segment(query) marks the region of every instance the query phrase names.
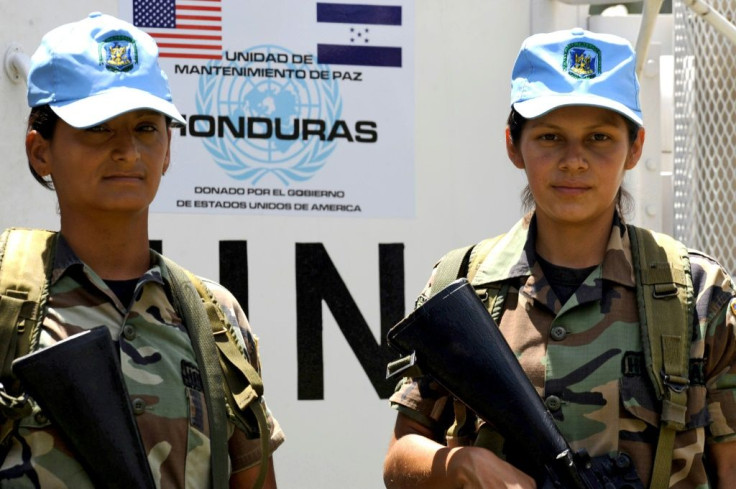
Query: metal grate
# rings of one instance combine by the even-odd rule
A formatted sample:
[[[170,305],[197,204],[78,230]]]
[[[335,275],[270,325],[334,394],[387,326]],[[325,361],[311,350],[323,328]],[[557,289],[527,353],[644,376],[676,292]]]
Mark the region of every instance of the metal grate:
[[[717,258],[732,275],[736,272],[736,46],[678,0],[674,8],[675,106],[674,176],[674,235],[688,245]],[[736,18],[736,2],[732,0],[709,0],[711,7],[733,22]]]

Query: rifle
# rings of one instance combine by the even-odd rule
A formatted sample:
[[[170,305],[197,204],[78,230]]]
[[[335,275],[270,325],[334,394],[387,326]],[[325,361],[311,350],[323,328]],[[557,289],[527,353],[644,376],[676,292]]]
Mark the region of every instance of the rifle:
[[[12,361],[12,371],[21,381],[23,386],[75,452],[96,487],[156,489],[141,439],[110,334],[106,327],[102,326],[75,335],[44,349],[29,354]]]
[[[389,330],[387,336],[388,344],[404,355],[410,355],[388,365],[388,377],[417,365],[424,374],[428,374],[480,418],[494,427],[524,458],[529,465],[522,468],[536,479],[538,487],[545,489],[645,489],[627,454],[590,457],[585,450],[573,451],[557,427],[552,416],[529,380],[499,329],[467,280],[462,277],[446,287]],[[483,395],[484,389],[493,390],[493,395]]]

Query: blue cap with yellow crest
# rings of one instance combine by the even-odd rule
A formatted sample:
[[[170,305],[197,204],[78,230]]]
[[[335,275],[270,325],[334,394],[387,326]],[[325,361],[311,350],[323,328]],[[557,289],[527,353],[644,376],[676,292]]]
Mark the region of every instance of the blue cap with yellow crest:
[[[617,112],[642,126],[642,116],[639,98],[639,85],[635,70],[636,60],[633,48],[627,40],[611,34],[594,33],[580,28],[533,35],[527,38],[522,45],[512,72],[511,106],[525,118],[535,118],[559,107],[577,105],[603,107]]]
[[[167,77],[158,64],[158,47],[150,36],[134,26],[113,16],[93,12],[85,19],[57,27],[46,34],[32,57],[28,78],[28,103],[31,108],[48,104],[59,117],[73,127],[82,128],[93,126],[129,111],[141,109],[150,109],[164,114],[181,123],[185,121],[173,103]]]

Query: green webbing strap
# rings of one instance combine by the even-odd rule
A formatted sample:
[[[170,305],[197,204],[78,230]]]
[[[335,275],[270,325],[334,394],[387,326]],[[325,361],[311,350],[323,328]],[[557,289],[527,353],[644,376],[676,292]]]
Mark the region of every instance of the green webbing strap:
[[[453,440],[454,446],[460,446],[465,444],[461,436],[463,429],[468,421],[467,408],[466,406],[455,399],[453,402],[453,407],[455,418],[453,424],[446,430],[446,438]]]
[[[455,249],[447,253],[442,259],[438,265],[432,282],[431,293],[432,296],[447,286],[454,281],[462,277],[466,277],[469,282],[472,282],[473,278],[487,256],[493,248],[504,235],[500,235],[493,238],[488,238],[476,244]],[[474,249],[476,250],[473,256]],[[472,255],[472,262],[470,259]]]
[[[45,304],[48,296],[48,283],[53,265],[53,256],[57,234],[48,231],[14,228],[9,228],[0,237],[0,308],[0,378],[3,384],[0,390],[0,443],[4,442],[6,437],[13,430],[13,421],[30,414],[32,407],[20,390],[19,383],[12,374],[11,367],[13,360],[31,351],[37,342]]]
[[[689,353],[692,334],[692,312],[693,296],[688,253],[684,245],[669,237],[632,226],[628,226],[637,284],[637,297],[643,348],[647,372],[662,404],[659,439],[651,478],[650,489],[668,488],[676,432],[685,428],[689,369]]]
[[[8,291],[0,296],[0,326],[0,348],[2,348],[2,365],[1,378],[8,378],[11,374],[11,365],[14,358],[18,339],[22,334],[17,327],[21,313],[26,297],[13,297],[15,291]]]
[[[498,323],[503,312],[503,307],[506,295],[509,287],[507,283],[492,283],[476,287],[476,292],[479,296],[486,306],[494,321]],[[476,245],[474,254],[468,266],[467,277],[468,281],[472,283],[475,276],[478,271],[491,251],[498,243],[504,235],[500,235],[495,237],[486,239]]]
[[[191,274],[189,275],[203,299],[212,328],[212,332],[219,354],[219,362],[228,387],[226,392],[234,414],[243,428],[250,428],[244,413],[249,409],[256,418],[261,444],[261,461],[258,477],[254,484],[253,489],[260,489],[264,484],[268,471],[270,452],[270,430],[267,423],[264,407],[260,400],[263,393],[263,384],[260,376],[252,365],[246,361],[244,353],[237,345],[224,314],[202,282]]]
[[[11,228],[4,231],[0,239],[0,322],[0,333],[1,377],[5,379],[12,377],[11,364],[16,357],[26,354],[37,339],[38,323],[41,319],[40,313],[48,293],[48,281],[53,263],[52,257],[55,247],[56,233],[48,231],[29,229]]]
[[[676,431],[673,427],[666,426],[661,423],[659,434],[650,482],[650,489],[668,489],[671,472],[671,464],[673,453]]]
[[[462,270],[467,266],[469,256],[475,245],[472,245],[452,250],[445,255],[438,266],[434,275],[431,288],[431,294],[433,297],[437,293],[462,276],[464,276],[467,270]]]
[[[202,370],[202,377],[205,398],[207,403],[211,443],[211,480],[213,489],[224,489],[229,486],[227,440],[227,415],[222,375],[217,357],[217,352],[211,332],[210,322],[202,305],[202,300],[184,271],[168,259],[163,258],[171,278],[172,293],[177,310],[181,312],[197,357],[197,362]]]
[[[262,379],[256,370],[247,360],[234,335],[233,326],[227,321],[222,310],[217,304],[211,293],[201,281],[191,273],[187,272],[204,302],[210,322],[214,339],[219,352],[219,362],[228,387],[226,393],[231,404],[233,413],[243,429],[252,432],[252,428],[246,415],[249,409],[256,419],[261,445],[261,460],[258,477],[254,484],[253,489],[260,489],[263,485],[268,472],[270,453],[270,429],[268,425],[264,406],[261,401],[264,389]]]
[[[232,411],[242,428],[247,428],[249,424],[245,416],[248,408],[256,418],[260,435],[262,455],[259,475],[253,487],[259,489],[263,486],[268,472],[268,460],[270,456],[270,431],[268,427],[264,408],[259,399],[263,391],[263,386],[259,375],[247,361],[228,330],[231,326],[203,283],[192,274],[168,259],[162,257],[172,278],[172,289],[179,309],[182,313],[198,356],[198,362],[204,369],[203,382],[210,412],[209,421],[212,440],[211,445],[212,477],[214,489],[229,487],[228,472],[227,413],[225,398],[230,401]]]

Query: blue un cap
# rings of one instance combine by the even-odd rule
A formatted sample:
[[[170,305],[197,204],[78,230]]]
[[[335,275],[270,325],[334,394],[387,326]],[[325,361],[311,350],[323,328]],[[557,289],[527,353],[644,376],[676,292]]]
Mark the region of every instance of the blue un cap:
[[[154,40],[147,34],[130,24],[112,16],[99,13],[93,13],[83,20],[57,27],[46,34],[32,57],[28,78],[28,103],[31,108],[48,104],[59,117],[71,126],[79,128],[90,127],[129,111],[140,109],[151,109],[162,113],[181,123],[185,121],[173,103],[167,77],[158,64],[158,48]]]
[[[635,53],[628,41],[617,36],[590,32],[579,28],[529,36],[522,45],[512,72],[511,106],[525,118],[535,118],[559,107],[574,105],[596,106],[616,111],[639,125],[643,125],[639,95],[639,85],[635,70]]]

